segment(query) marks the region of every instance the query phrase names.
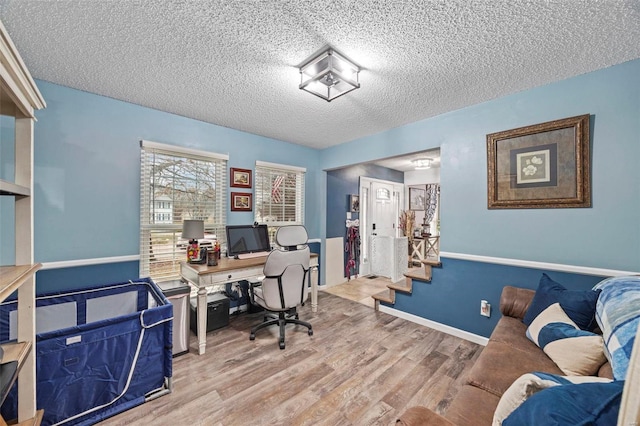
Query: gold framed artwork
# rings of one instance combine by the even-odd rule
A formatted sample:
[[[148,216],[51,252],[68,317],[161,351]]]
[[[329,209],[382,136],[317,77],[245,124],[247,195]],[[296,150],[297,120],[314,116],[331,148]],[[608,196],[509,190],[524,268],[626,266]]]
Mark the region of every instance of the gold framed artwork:
[[[230,187],[252,188],[252,172],[250,169],[230,168]]]
[[[231,211],[252,211],[252,193],[231,192]]]
[[[576,208],[591,207],[590,152],[589,114],[577,116],[494,133],[487,135],[488,209],[559,208]]]

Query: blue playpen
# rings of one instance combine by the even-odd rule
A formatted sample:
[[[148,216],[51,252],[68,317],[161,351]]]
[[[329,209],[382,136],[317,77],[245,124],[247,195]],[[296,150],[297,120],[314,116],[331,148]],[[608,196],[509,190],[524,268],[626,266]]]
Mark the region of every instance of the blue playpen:
[[[152,280],[147,278],[121,283],[101,286],[55,294],[39,295],[36,299],[36,343],[37,409],[44,409],[43,425],[90,425],[150,400],[171,392],[172,360],[172,306]],[[17,325],[17,304],[14,300],[0,304],[0,340],[4,342],[16,339]],[[1,407],[4,418],[16,418],[17,409],[15,388]]]

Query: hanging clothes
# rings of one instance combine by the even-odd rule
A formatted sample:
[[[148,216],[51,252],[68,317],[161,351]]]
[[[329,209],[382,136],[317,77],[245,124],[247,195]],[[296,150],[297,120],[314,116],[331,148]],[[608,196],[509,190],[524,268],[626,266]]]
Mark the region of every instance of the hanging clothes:
[[[347,254],[345,270],[345,275],[349,281],[353,274],[357,278],[359,271],[360,245],[360,239],[359,226],[352,225],[352,226],[347,227],[346,236],[345,251]]]

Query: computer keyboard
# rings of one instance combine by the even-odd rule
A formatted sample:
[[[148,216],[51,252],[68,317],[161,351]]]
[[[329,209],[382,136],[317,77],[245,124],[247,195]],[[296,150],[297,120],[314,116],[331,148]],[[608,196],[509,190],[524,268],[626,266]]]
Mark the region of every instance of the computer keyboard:
[[[248,253],[242,254],[238,254],[238,259],[248,259],[252,258],[261,257],[267,256],[270,252],[266,251],[263,251],[261,252]]]

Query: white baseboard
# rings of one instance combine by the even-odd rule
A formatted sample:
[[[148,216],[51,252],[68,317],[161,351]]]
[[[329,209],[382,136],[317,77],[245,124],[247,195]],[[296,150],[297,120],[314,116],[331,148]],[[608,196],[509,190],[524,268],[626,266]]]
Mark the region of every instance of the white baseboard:
[[[382,312],[437,330],[469,341],[484,346],[489,342],[488,338],[472,333],[453,327],[430,320],[411,314],[392,308],[385,306],[381,304],[379,308],[380,312]]]

